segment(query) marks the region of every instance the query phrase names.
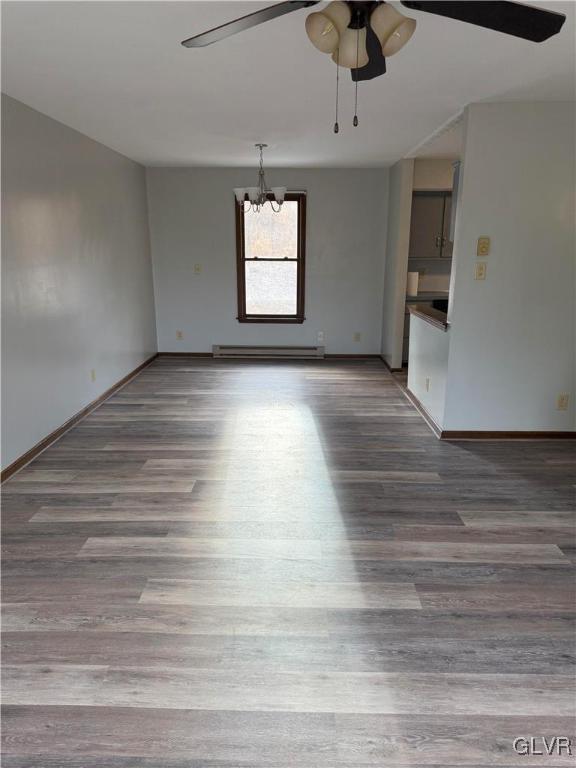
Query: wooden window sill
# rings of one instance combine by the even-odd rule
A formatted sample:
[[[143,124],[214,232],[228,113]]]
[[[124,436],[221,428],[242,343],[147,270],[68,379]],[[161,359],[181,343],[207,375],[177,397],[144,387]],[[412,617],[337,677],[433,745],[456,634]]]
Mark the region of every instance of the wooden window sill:
[[[237,321],[241,323],[266,323],[289,324],[302,324],[306,318],[302,317],[297,317],[289,316],[285,317],[279,316],[245,316],[243,317],[238,317]]]

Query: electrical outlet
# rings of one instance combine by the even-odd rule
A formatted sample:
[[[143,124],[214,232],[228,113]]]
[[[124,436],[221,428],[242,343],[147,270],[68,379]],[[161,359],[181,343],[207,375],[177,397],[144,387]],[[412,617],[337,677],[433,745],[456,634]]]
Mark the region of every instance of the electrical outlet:
[[[320,344],[324,343],[325,337],[325,335],[323,331],[318,331],[317,336],[317,340],[319,344]]]
[[[488,257],[490,250],[490,238],[486,236],[480,236],[477,241],[477,248],[476,255],[479,257]]]
[[[194,273],[196,274],[200,274],[202,270],[202,268],[201,264],[195,264],[194,267]]]
[[[182,340],[183,338],[183,333],[181,330],[177,330],[176,332],[176,336],[177,340]]]
[[[569,402],[569,393],[560,393],[557,398],[557,410],[565,411],[568,410]]]
[[[431,378],[427,377],[425,379],[425,388],[427,392],[429,391],[430,387],[430,379]]]
[[[359,332],[355,332],[353,336],[354,343],[355,342],[360,342],[361,340],[361,333]]]
[[[95,369],[91,369],[90,374],[91,381],[94,382],[96,381],[96,371]]]
[[[475,271],[474,280],[485,280],[486,276],[487,266],[485,262],[478,262],[475,266]]]

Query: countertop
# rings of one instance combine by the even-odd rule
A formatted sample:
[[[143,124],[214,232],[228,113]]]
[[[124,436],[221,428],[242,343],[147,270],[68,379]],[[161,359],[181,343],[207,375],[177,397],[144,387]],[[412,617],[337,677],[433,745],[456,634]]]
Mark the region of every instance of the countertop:
[[[406,295],[406,302],[422,302],[446,299],[448,299],[449,295],[449,291],[423,291],[415,295]]]
[[[433,326],[447,332],[449,325],[446,313],[435,309],[426,304],[414,304],[409,307],[410,314],[418,317]]]

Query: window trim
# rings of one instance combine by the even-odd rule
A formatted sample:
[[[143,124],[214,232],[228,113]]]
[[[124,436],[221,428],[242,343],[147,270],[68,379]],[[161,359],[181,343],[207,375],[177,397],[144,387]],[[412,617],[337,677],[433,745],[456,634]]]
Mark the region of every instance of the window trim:
[[[298,202],[297,267],[297,310],[295,315],[250,315],[246,313],[245,288],[245,241],[243,204],[235,201],[237,290],[238,310],[237,320],[241,323],[266,323],[289,324],[302,324],[305,320],[304,310],[305,294],[305,253],[306,231],[306,192],[287,192],[284,200]],[[284,259],[269,259],[268,261],[282,262]],[[258,261],[265,261],[265,259],[258,259]]]

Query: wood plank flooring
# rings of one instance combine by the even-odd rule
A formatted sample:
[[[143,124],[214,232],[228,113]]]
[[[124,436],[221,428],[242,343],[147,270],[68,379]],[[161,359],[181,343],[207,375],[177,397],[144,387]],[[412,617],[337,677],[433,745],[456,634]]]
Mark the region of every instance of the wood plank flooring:
[[[3,487],[3,768],[434,768],[574,765],[574,756],[518,756],[511,747],[515,736],[568,736],[574,740],[574,584],[576,451],[570,441],[439,443],[378,361],[247,362],[160,358]]]

